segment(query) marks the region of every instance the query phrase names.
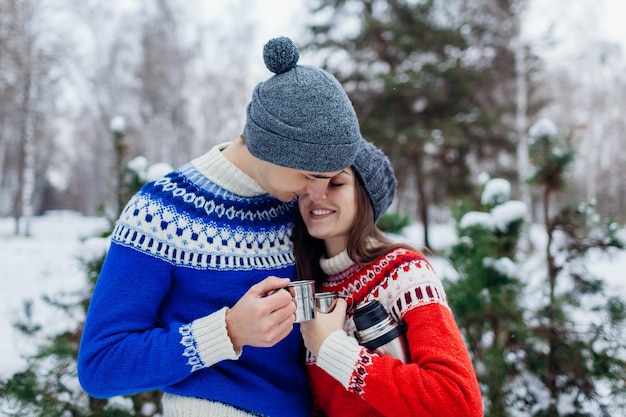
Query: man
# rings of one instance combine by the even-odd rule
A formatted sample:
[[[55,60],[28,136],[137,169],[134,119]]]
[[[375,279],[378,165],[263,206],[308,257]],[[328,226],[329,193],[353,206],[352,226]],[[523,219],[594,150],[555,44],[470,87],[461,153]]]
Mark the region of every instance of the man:
[[[299,329],[294,329],[295,305],[288,291],[281,291],[295,275],[291,237],[298,194],[323,195],[331,177],[352,164],[363,141],[355,112],[343,88],[331,75],[317,68],[297,65],[299,53],[289,38],[272,39],[264,48],[264,63],[275,75],[255,87],[248,109],[243,135],[231,143],[216,146],[207,153],[158,180],[148,184],[130,200],[116,224],[110,248],[93,294],[79,351],[78,372],[81,385],[90,395],[101,398],[155,389],[162,389],[164,416],[303,416],[311,414],[311,398],[302,359]]]

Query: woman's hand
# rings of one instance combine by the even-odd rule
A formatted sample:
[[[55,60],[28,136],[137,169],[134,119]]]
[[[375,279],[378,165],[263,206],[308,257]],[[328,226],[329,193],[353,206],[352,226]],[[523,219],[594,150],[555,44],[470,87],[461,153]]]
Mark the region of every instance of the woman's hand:
[[[325,339],[334,331],[343,329],[346,316],[347,302],[343,299],[339,297],[332,312],[324,313],[316,312],[316,319],[301,323],[300,327],[305,346],[317,357],[320,348]]]

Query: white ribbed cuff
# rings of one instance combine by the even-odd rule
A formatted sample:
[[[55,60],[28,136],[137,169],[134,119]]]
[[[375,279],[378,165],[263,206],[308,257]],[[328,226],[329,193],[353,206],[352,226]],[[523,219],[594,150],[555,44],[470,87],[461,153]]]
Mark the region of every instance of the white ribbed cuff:
[[[258,414],[252,414],[235,408],[229,405],[221,403],[203,399],[175,395],[164,393],[162,399],[163,417],[204,417],[209,416],[232,417],[246,417],[255,416]]]
[[[326,372],[341,383],[346,388],[348,388],[355,365],[359,361],[360,352],[362,348],[354,338],[349,336],[342,330],[337,330],[330,334],[324,341],[320,347],[317,359],[317,365]]]
[[[210,366],[223,360],[234,360],[239,358],[242,352],[236,352],[227,332],[225,317],[227,309],[229,308],[225,307],[220,310],[212,314],[196,320],[192,324],[192,328],[193,336],[197,346],[198,352],[205,366]]]

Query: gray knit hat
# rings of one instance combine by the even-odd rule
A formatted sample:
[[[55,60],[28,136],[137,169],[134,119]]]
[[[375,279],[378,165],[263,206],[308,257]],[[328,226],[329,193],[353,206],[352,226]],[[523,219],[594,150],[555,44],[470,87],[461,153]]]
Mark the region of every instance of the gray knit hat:
[[[299,57],[298,49],[289,38],[281,37],[270,40],[264,47],[263,56],[266,67],[276,74],[255,87],[251,101],[247,108],[247,117],[243,133],[249,150],[257,158],[282,166],[313,172],[331,172],[343,169],[351,165],[362,141],[358,120],[352,105],[342,86],[332,75],[321,69],[309,66],[297,65]]]
[[[397,182],[393,169],[388,158],[382,151],[369,142],[365,142],[356,157],[353,167],[359,177],[362,181],[366,190],[374,212],[374,218],[375,224],[379,220],[389,207],[393,200],[396,192]]]

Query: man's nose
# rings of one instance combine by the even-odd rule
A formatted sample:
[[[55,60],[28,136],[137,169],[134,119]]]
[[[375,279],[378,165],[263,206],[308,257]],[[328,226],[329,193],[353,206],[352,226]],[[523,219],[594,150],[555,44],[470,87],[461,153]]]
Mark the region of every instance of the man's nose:
[[[310,182],[306,188],[306,192],[313,201],[317,201],[325,199],[327,196],[327,190],[330,179],[318,178],[310,181]]]

